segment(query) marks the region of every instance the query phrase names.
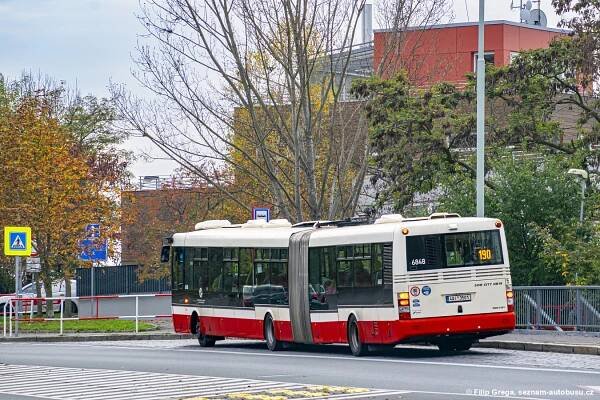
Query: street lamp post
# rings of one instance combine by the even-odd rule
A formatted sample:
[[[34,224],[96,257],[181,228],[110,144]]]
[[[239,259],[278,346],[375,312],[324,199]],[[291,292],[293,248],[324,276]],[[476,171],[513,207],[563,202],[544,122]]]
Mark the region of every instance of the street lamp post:
[[[567,174],[574,175],[581,184],[581,195],[580,216],[579,221],[583,224],[584,210],[585,193],[587,185],[587,180],[589,175],[587,171],[580,169],[569,169]]]
[[[477,140],[476,163],[476,213],[477,217],[484,217],[485,212],[484,199],[484,181],[485,169],[484,165],[485,127],[485,70],[484,47],[484,0],[479,0],[478,46],[477,70]]]

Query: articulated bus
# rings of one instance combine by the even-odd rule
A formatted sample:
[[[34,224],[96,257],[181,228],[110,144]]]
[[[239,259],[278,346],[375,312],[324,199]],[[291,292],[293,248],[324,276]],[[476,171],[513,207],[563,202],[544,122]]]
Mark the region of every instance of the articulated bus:
[[[488,218],[462,218],[455,214],[435,214],[425,218],[405,218],[398,214],[383,215],[373,223],[315,221],[291,225],[287,220],[257,221],[235,225],[225,221],[207,221],[197,224],[193,232],[174,234],[163,247],[162,260],[170,262],[172,273],[173,324],[176,332],[196,334],[201,346],[212,346],[226,337],[247,338],[265,340],[269,350],[279,350],[288,343],[325,344],[330,343],[348,343],[352,353],[359,357],[375,347],[392,347],[399,343],[424,342],[436,345],[443,351],[464,351],[479,339],[508,332],[514,329],[515,321],[511,280],[505,235],[501,221]]]

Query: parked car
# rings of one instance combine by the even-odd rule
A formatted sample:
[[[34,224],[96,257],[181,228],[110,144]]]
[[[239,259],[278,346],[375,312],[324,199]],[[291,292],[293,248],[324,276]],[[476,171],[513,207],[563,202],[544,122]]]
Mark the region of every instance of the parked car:
[[[65,280],[58,280],[52,284],[52,297],[65,297]],[[20,293],[22,298],[37,298],[37,292],[35,283],[31,283],[24,286],[23,287]],[[15,293],[11,294],[7,294],[0,296],[0,314],[4,313],[4,308],[11,298],[15,297]],[[24,311],[29,311],[31,306],[33,306],[35,312],[35,306],[38,302],[24,302],[22,307]],[[78,300],[72,300],[71,311],[76,314],[78,310]],[[53,308],[56,313],[60,311],[60,300],[53,300]],[[71,280],[71,296],[75,296],[76,292],[76,280]],[[41,291],[41,296],[45,298],[46,292],[44,287],[42,284]],[[43,307],[45,311],[45,302],[43,302]],[[8,312],[8,305],[7,310]]]

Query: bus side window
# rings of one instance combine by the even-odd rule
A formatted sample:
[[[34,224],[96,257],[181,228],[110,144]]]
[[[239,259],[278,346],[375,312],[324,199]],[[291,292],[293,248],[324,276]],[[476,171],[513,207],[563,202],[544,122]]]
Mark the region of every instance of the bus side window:
[[[251,307],[253,304],[253,249],[247,248],[239,248],[239,254],[238,281],[242,294],[241,305],[245,307]]]
[[[223,287],[223,248],[214,248],[212,247],[208,249],[208,277],[210,285],[209,288],[209,292],[220,292]]]
[[[373,286],[383,286],[383,244],[377,243],[372,245],[372,282]]]
[[[184,289],[184,281],[183,283],[184,275],[184,248],[176,247],[174,250],[174,256],[172,260],[172,289],[177,290]]]
[[[336,294],[337,292],[335,261],[335,247],[326,247],[322,249],[321,268],[321,281],[325,291],[325,294],[328,295]]]
[[[196,248],[190,249],[194,251],[192,267],[193,269],[193,290],[202,289],[203,293],[208,291],[208,249],[204,247],[205,248]]]
[[[225,293],[239,293],[238,278],[239,265],[238,254],[238,248],[224,248],[223,261],[224,289]]]
[[[255,282],[254,282],[256,286],[261,285],[267,285],[270,283],[269,280],[269,263],[263,262],[255,262],[254,277],[255,275]]]
[[[360,244],[354,246],[354,252],[353,256],[354,260],[353,265],[354,263],[354,287],[372,287],[371,263],[370,244]]]

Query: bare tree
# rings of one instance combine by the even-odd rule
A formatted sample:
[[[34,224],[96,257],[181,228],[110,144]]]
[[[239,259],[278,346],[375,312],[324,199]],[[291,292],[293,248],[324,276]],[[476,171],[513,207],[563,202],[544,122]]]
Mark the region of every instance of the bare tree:
[[[143,101],[126,94],[122,88],[113,88],[120,95],[119,108],[130,132],[149,138],[158,148],[185,168],[225,193],[233,201],[248,209],[253,202],[272,205],[283,217],[294,220],[347,217],[354,213],[367,171],[369,149],[367,132],[361,102],[347,102],[343,96],[345,85],[351,78],[349,70],[355,53],[357,30],[365,0],[263,0],[151,0],[143,3],[140,19],[147,30],[146,44],[138,46],[136,78],[147,88],[157,95],[158,101]],[[397,16],[406,23],[394,22],[398,28],[415,19],[414,12]],[[436,6],[430,14],[437,13],[442,0],[431,0]]]

